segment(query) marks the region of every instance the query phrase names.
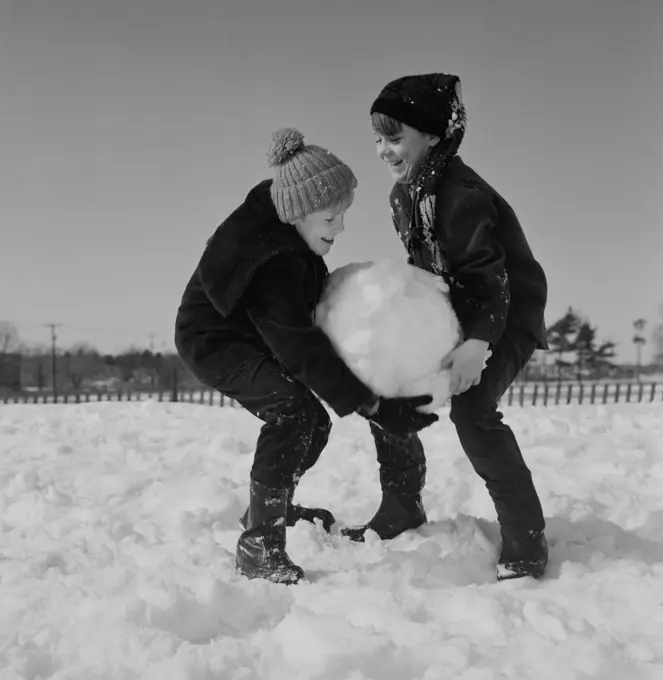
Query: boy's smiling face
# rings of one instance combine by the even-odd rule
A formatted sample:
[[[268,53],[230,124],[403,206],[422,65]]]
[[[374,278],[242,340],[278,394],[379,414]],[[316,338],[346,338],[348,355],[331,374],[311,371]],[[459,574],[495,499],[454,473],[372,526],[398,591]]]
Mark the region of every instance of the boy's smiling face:
[[[375,131],[376,150],[378,157],[386,163],[393,179],[397,182],[407,184],[413,181],[431,148],[439,144],[440,138],[430,134],[421,132],[405,124],[401,124],[401,129],[386,136]]]
[[[344,217],[354,198],[351,193],[347,198],[336,205],[311,213],[294,223],[297,231],[312,251],[318,255],[323,256],[328,254],[336,237],[344,232]]]

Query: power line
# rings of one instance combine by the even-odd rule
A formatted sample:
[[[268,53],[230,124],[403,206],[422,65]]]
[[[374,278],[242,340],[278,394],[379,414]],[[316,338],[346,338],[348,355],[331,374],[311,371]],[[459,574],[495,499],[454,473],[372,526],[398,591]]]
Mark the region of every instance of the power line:
[[[141,337],[145,335],[152,335],[160,339],[166,337],[164,333],[150,333],[143,329],[135,329],[123,328],[115,326],[98,326],[92,327],[68,323],[66,324],[68,331],[87,333],[96,333],[106,335],[111,335],[121,337]],[[30,327],[35,328],[43,326],[43,323],[17,318],[13,318],[11,322],[18,327]]]
[[[122,338],[127,345],[141,347],[149,347],[151,352],[166,350],[173,345],[169,333],[151,331],[143,328],[128,329],[115,326],[81,326],[69,323],[59,323],[55,326],[66,326],[66,334],[60,334],[59,343],[71,344],[82,340],[86,336],[91,335],[98,336],[89,341],[93,345],[101,342],[106,344],[105,352],[116,352],[120,349],[108,349],[111,342],[117,340],[116,345]],[[10,321],[16,326],[18,331],[32,329],[32,332],[27,332],[27,342],[32,343],[39,342],[33,330],[51,325],[22,318],[14,318]]]

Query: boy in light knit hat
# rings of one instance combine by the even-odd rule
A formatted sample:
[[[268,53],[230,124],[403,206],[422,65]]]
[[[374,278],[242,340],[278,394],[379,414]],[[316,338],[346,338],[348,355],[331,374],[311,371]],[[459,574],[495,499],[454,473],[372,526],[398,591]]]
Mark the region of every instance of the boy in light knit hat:
[[[444,278],[449,286],[450,299],[463,329],[464,341],[447,360],[456,394],[451,399],[450,416],[469,461],[484,481],[493,500],[501,530],[502,546],[497,568],[498,580],[543,574],[548,557],[544,517],[535,487],[514,435],[498,410],[498,401],[536,350],[547,348],[544,312],[548,296],[545,272],[534,257],[518,219],[507,201],[457,155],[465,132],[466,112],[462,101],[460,78],[449,73],[433,73],[400,77],[384,86],[370,110],[378,157],[385,162],[394,183],[390,198],[394,226],[408,253],[410,263]],[[401,527],[421,523],[421,497],[405,487],[412,483],[403,476],[403,482],[383,491],[383,503],[370,523],[353,532],[360,541],[366,528],[377,530],[400,519]],[[381,477],[394,476],[391,463],[378,456]],[[423,459],[421,443],[416,435],[409,439],[409,449]],[[484,370],[484,358],[488,347],[492,353]],[[424,463],[419,466],[423,486]],[[400,468],[408,461],[404,455]]]
[[[300,477],[315,464],[327,442],[332,424],[316,393],[341,417],[357,412],[369,420],[379,450],[391,447],[392,433],[402,439],[437,421],[437,416],[419,412],[418,407],[431,402],[430,395],[412,398],[378,399],[346,366],[323,331],[314,325],[314,313],[329,273],[323,259],[344,229],[344,215],[352,203],[357,181],[350,168],[327,150],[314,145],[305,145],[302,133],[289,127],[275,133],[268,158],[275,171],[273,179],[260,182],[250,191],[241,205],[217,228],[187,286],[177,313],[175,339],[178,353],[191,372],[205,384],[233,399],[264,422],[257,442],[251,474],[249,507],[240,521],[243,530],[237,545],[237,568],[249,578],[261,578],[292,585],[304,577],[304,571],[290,560],[285,550],[286,528],[299,520],[320,520],[328,532],[335,519],[328,510],[293,505],[292,496]]]

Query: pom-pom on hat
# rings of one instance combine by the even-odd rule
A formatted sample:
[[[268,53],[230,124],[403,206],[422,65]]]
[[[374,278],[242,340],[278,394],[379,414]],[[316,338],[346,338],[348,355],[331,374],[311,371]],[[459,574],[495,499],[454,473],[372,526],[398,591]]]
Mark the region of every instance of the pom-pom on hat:
[[[292,223],[315,211],[325,209],[357,187],[357,180],[351,169],[333,154],[320,146],[304,144],[304,135],[294,128],[284,128],[275,132],[267,155],[269,165],[276,170],[271,188],[271,196],[280,220],[286,223]]]

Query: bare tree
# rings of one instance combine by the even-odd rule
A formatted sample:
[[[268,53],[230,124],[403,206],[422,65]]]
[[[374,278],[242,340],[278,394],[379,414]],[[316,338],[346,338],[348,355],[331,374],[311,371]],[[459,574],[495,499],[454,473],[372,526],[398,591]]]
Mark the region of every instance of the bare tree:
[[[0,321],[0,386],[8,387],[11,389],[20,389],[22,380],[22,373],[21,358],[19,351],[21,343],[17,329],[13,324],[7,321]]]
[[[19,334],[15,325],[8,321],[4,321],[0,320],[0,355],[9,354],[18,351],[21,345]]]
[[[659,307],[659,320],[652,332],[651,339],[653,348],[652,353],[652,363],[659,368],[663,368],[663,303]]]
[[[43,390],[48,384],[49,367],[50,363],[49,349],[44,344],[34,344],[23,349],[22,363],[25,380],[25,384]]]
[[[64,370],[71,383],[73,389],[78,390],[82,385],[84,380],[92,378],[103,369],[104,365],[103,360],[95,348],[88,343],[78,343],[64,353],[63,358]]]

